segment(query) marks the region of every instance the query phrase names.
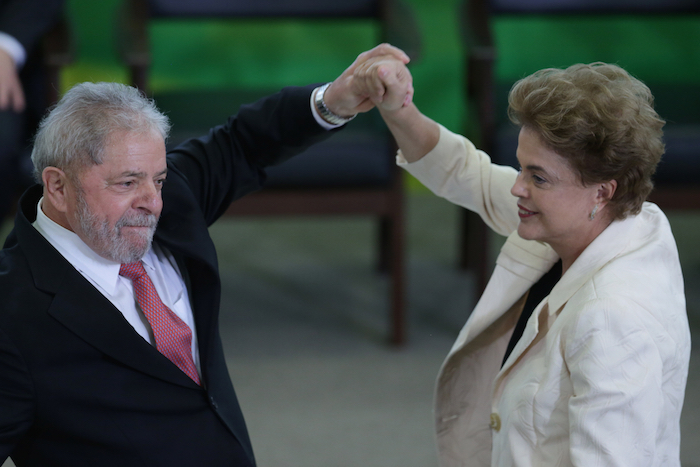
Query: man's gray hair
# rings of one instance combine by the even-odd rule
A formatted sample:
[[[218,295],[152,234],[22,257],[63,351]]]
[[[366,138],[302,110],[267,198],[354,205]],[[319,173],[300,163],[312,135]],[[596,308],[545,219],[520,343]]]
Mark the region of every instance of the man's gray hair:
[[[151,133],[159,135],[166,140],[170,129],[169,119],[158,110],[153,100],[148,98],[136,88],[117,83],[91,83],[87,82],[76,85],[67,91],[54,108],[42,120],[35,138],[33,151],[31,156],[34,168],[34,176],[38,183],[42,183],[42,172],[47,167],[56,167],[68,172],[69,176],[76,176],[79,170],[102,163],[105,149],[114,133],[124,131],[145,134]]]

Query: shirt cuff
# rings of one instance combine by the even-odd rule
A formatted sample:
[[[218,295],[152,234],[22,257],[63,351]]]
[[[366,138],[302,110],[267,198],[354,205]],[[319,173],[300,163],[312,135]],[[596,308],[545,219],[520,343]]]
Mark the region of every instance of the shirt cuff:
[[[317,88],[312,91],[310,98],[310,105],[313,116],[317,123],[323,128],[327,130],[338,128],[345,124],[331,124],[329,123],[321,117],[315,105],[314,100],[314,96]]]
[[[19,41],[12,36],[4,32],[0,32],[0,48],[7,52],[13,59],[15,63],[17,69],[20,69],[24,64],[26,60],[26,52],[24,48]]]

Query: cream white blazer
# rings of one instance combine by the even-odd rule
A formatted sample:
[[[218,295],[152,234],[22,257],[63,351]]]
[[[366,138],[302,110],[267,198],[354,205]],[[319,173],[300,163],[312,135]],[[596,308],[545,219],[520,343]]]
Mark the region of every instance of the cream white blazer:
[[[520,239],[516,232],[518,221],[516,199],[509,193],[517,175],[515,169],[493,165],[487,155],[474,147],[470,141],[441,127],[439,144],[421,160],[408,164],[399,151],[397,162],[438,195],[478,213],[493,230],[508,237],[498,257],[492,277],[438,373],[435,402],[435,414],[438,457],[441,466],[680,466],[680,417],[688,371],[690,341],[681,270],[676,247],[667,219],[655,204],[645,203],[641,213],[613,223],[583,252],[532,315],[519,342],[501,369],[506,347],[523,306],[527,290],[559,259],[547,244]]]

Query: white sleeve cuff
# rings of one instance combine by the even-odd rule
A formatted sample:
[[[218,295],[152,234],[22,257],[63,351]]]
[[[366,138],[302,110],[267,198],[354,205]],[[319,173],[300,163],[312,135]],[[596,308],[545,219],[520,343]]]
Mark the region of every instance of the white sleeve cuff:
[[[4,32],[0,32],[0,48],[6,51],[13,59],[15,63],[17,69],[20,69],[24,64],[26,60],[26,52],[23,46],[12,36]]]

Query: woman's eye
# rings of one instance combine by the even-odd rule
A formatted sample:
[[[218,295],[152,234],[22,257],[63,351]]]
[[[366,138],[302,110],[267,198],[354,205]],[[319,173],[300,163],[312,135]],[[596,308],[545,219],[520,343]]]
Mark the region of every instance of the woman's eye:
[[[537,175],[533,175],[533,179],[536,184],[542,184],[546,183],[546,180],[543,178]]]

